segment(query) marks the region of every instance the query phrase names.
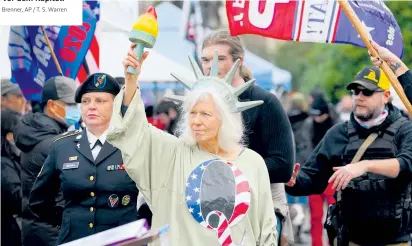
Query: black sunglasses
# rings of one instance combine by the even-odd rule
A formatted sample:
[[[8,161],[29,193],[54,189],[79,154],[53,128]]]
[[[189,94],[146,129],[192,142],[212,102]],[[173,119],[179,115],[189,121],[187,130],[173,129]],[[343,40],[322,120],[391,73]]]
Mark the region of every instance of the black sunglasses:
[[[355,95],[359,95],[361,91],[363,95],[367,97],[373,96],[372,95],[376,92],[385,92],[382,90],[378,89],[374,90],[370,90],[363,88],[355,88],[351,90],[352,94]]]

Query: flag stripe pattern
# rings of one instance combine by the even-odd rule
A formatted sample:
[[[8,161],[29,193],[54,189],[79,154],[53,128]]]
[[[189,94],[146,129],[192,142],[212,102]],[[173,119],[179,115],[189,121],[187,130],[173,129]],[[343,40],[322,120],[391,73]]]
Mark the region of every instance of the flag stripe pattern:
[[[87,78],[88,74],[85,65],[86,64],[89,73],[91,74],[99,72],[99,54],[100,56],[99,47],[99,42],[98,40],[100,32],[99,24],[100,16],[100,1],[86,1],[86,3],[94,14],[96,19],[96,29],[90,45],[90,47],[86,55],[85,59],[84,64],[81,65],[79,72],[77,76],[77,80],[81,83]]]
[[[213,159],[204,162],[197,166],[191,173],[186,183],[186,189],[185,196],[186,202],[189,212],[196,221],[204,227],[217,232],[217,238],[220,245],[225,246],[242,245],[244,240],[239,244],[235,244],[232,239],[230,227],[232,227],[244,218],[250,206],[251,194],[249,183],[246,177],[240,169],[231,163],[217,159]],[[205,181],[208,186],[213,186],[210,183],[211,180],[205,180],[207,179],[204,174],[208,168],[214,168],[218,167],[223,164],[225,168],[229,167],[233,176],[226,178],[230,181],[232,178],[234,181],[235,194],[233,194],[235,198],[233,206],[233,212],[229,215],[222,212],[225,208],[219,209],[215,209],[211,211],[206,215],[202,211],[202,201],[203,203],[202,196],[205,191],[202,191],[202,185]],[[213,226],[210,223],[212,217],[218,219],[217,225]],[[211,192],[218,192],[223,189],[215,189]],[[213,201],[207,201],[205,202],[213,203]],[[226,200],[230,203],[230,199]],[[220,194],[215,195],[220,196]]]
[[[262,0],[250,1],[244,1],[226,0],[226,11],[231,35],[253,34],[277,39],[301,42],[336,43],[352,44],[356,46],[365,47],[365,44],[347,16],[337,1],[294,1],[288,0],[266,1]],[[399,57],[403,56],[404,45],[401,30],[395,18],[392,13],[385,4],[383,0],[349,1],[349,4],[354,11],[364,27],[371,39],[388,49]]]

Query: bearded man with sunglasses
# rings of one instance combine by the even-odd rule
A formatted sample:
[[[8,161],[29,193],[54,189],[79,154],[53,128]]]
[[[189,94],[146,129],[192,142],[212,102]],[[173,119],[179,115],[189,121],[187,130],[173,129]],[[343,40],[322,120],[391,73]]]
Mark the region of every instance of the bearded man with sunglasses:
[[[366,67],[359,72],[346,88],[352,92],[353,108],[350,120],[336,125],[330,129],[315,149],[311,157],[299,171],[299,163],[295,168],[291,179],[287,185],[286,190],[290,195],[303,196],[322,193],[329,183],[333,183],[333,188],[340,192],[339,201],[333,214],[338,214],[336,222],[330,221],[337,230],[338,245],[407,245],[411,241],[412,217],[412,122],[403,116],[397,108],[389,103],[390,93],[390,83],[383,71],[375,67]],[[359,162],[351,163],[358,150],[371,133],[378,133],[377,138],[369,145]]]

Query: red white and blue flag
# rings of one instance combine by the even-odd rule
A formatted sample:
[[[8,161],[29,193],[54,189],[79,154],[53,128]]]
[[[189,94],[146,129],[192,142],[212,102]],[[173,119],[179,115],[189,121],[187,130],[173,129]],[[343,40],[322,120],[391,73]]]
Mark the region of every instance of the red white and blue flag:
[[[202,44],[206,30],[203,22],[203,18],[202,9],[200,4],[200,0],[188,0],[183,2],[183,28],[184,38],[194,44],[196,48],[195,53],[195,57],[200,60],[200,56],[202,49]]]
[[[85,1],[91,10],[95,17],[96,21],[96,28],[88,51],[85,57],[84,62],[80,68],[77,76],[77,80],[82,83],[86,79],[88,75],[99,72],[99,64],[100,51],[99,47],[100,27],[100,1]]]
[[[12,82],[18,83],[26,99],[32,101],[41,101],[41,96],[42,88],[44,84],[49,78],[60,75],[56,65],[53,60],[50,49],[47,44],[42,30],[44,30],[50,42],[52,48],[55,54],[64,76],[75,79],[83,82],[89,73],[97,72],[99,62],[99,49],[95,31],[97,23],[96,12],[91,10],[89,4],[83,4],[83,25],[79,26],[11,26],[8,47],[8,53],[11,66]],[[92,2],[92,6],[98,6],[98,2]]]
[[[252,0],[254,1],[226,0],[226,6],[227,16],[230,29],[232,35],[253,34],[277,39],[301,42],[338,43],[344,43],[358,46],[365,47],[364,43],[346,15],[336,0],[302,0],[298,1],[286,0]],[[403,55],[404,45],[400,28],[391,12],[387,7],[382,0],[362,1],[349,1],[351,6],[374,41],[390,50],[399,57]]]
[[[223,246],[228,246],[243,245],[243,238],[241,242],[234,242],[231,235],[231,227],[238,223],[246,214],[250,205],[251,198],[251,194],[248,180],[241,170],[231,163],[217,159],[213,159],[204,162],[197,166],[191,173],[187,180],[186,184],[185,199],[189,212],[196,221],[205,228],[216,231],[219,244]]]

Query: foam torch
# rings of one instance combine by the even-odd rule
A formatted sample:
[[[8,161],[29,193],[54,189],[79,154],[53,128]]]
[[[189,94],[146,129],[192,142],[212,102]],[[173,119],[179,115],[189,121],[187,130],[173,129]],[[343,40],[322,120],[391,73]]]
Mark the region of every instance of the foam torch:
[[[157,15],[154,7],[150,6],[146,12],[141,16],[133,26],[131,31],[129,35],[129,40],[137,45],[136,46],[133,51],[137,56],[139,62],[142,57],[145,48],[153,48],[154,44],[155,44],[158,33],[158,28]],[[131,74],[136,74],[135,68],[129,66],[126,71]]]

